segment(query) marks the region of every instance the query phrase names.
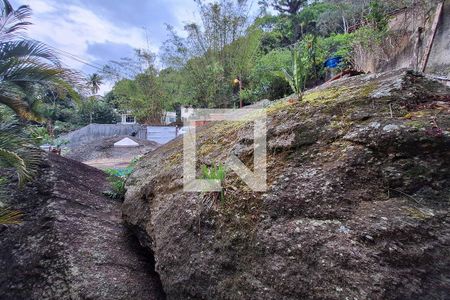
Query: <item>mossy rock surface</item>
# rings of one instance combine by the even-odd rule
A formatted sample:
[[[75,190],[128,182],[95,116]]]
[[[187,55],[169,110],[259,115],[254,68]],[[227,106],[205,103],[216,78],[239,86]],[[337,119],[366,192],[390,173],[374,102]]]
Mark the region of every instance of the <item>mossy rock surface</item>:
[[[253,193],[235,173],[229,171],[224,182],[225,202],[214,200],[212,206],[204,205],[213,195],[183,192],[183,140],[178,139],[144,157],[127,183],[127,193],[123,208],[124,219],[137,231],[141,243],[152,250],[164,289],[169,299],[444,299],[450,292],[449,270],[450,216],[450,93],[447,88],[418,74],[403,70],[396,72],[359,76],[338,81],[307,92],[301,102],[286,99],[275,102],[268,108],[267,165],[268,191]],[[229,154],[233,153],[251,167],[253,157],[253,126],[251,122],[211,124],[200,129],[197,134],[198,167],[226,161]]]

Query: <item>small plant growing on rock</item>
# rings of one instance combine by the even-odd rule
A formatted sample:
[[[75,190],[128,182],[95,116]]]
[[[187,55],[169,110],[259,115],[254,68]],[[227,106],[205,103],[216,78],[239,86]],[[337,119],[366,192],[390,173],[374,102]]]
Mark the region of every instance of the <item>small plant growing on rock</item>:
[[[105,171],[108,175],[108,181],[110,182],[112,189],[111,191],[105,191],[104,194],[109,197],[116,200],[124,200],[125,195],[126,191],[125,186],[126,181],[133,171],[140,158],[141,157],[135,157],[131,162],[126,168],[121,169],[117,169],[113,168],[107,169]]]
[[[104,194],[112,199],[117,200],[123,200],[125,196],[126,191],[125,187],[125,183],[127,179],[133,171],[133,166],[129,166],[124,169],[113,169],[113,168],[105,170],[108,175],[108,181],[110,182],[112,190],[110,191],[105,191]]]
[[[210,167],[203,165],[201,167],[202,178],[204,179],[213,180],[219,180],[223,186],[224,181],[226,176],[226,172],[225,168],[223,164],[219,163],[218,165],[214,164]],[[222,190],[219,192],[218,197],[219,195],[222,203],[223,203],[225,199],[224,198],[224,190],[222,186]]]

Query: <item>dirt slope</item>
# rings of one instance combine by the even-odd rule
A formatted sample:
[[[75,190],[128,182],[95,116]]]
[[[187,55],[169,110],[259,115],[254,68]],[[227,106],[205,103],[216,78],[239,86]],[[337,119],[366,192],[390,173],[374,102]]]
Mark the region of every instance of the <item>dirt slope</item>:
[[[164,299],[158,276],[152,271],[154,267],[151,256],[143,250],[122,223],[119,203],[105,197],[102,192],[110,188],[103,172],[78,162],[51,154],[43,163],[43,169],[36,181],[19,192],[15,184],[8,187],[8,205],[25,213],[22,224],[4,226],[0,227],[0,299],[152,299]]]
[[[153,250],[164,290],[170,299],[446,299],[450,293],[450,93],[448,89],[417,74],[402,71],[344,79],[305,94],[303,102],[281,101],[268,108],[268,190],[264,193],[253,193],[232,171],[226,175],[224,204],[216,200],[209,209],[210,194],[184,193],[182,177],[182,140],[176,140],[145,156],[127,183],[128,190],[123,208],[125,219],[133,227],[142,245]],[[232,152],[250,166],[253,154],[253,126],[249,122],[211,125],[199,131],[197,141],[198,165],[222,161]]]

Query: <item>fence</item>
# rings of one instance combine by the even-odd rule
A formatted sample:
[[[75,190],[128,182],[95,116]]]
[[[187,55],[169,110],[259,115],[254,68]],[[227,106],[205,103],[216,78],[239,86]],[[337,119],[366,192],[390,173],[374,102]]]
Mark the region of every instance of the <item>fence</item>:
[[[117,136],[135,136],[141,139],[146,139],[146,133],[145,129],[141,125],[135,124],[126,125],[122,124],[91,124],[84,127],[69,133],[61,137],[63,140],[67,140],[70,146],[78,145],[102,138]]]
[[[147,139],[151,141],[154,141],[160,144],[165,144],[172,140],[176,138],[178,134],[178,131],[176,127],[172,126],[147,126]]]

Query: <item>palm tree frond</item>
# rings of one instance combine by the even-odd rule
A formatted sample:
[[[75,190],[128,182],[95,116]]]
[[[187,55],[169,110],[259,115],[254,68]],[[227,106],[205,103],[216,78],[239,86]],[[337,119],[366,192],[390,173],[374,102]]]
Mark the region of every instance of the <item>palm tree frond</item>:
[[[8,0],[2,0],[2,5],[0,21],[0,40],[5,42],[14,38],[18,36],[22,35],[21,31],[26,30],[31,23],[25,20],[31,17],[31,10],[29,6],[25,5],[21,6],[15,10],[14,10],[12,6]]]
[[[38,121],[36,122],[42,121],[42,117],[38,116],[35,112],[33,112],[32,108],[27,102],[22,99],[24,98],[8,97],[4,97],[1,93],[1,88],[0,90],[0,104],[4,104],[10,108],[16,113],[18,117],[25,120]]]
[[[0,166],[5,167],[10,167],[15,169],[19,180],[19,186],[23,186],[28,181],[32,179],[33,175],[37,172],[39,164],[41,160],[41,151],[33,145],[28,137],[24,132],[21,126],[14,124],[0,124]]]
[[[30,18],[32,14],[32,11],[29,5],[23,5],[14,10],[14,16],[19,20],[24,20]]]
[[[11,151],[1,148],[0,149],[0,166],[5,167],[11,167],[15,169],[18,176],[19,182],[19,186],[23,186],[24,183],[31,178],[31,176],[28,171],[27,168],[25,161],[17,154]]]
[[[100,88],[100,87],[103,83],[103,78],[99,75],[96,72],[89,77],[88,84],[90,87],[93,94],[97,94],[99,92]]]
[[[8,2],[10,1],[5,0],[2,0],[3,4],[2,14],[5,15],[9,15],[14,11],[12,5]]]
[[[0,61],[6,61],[15,58],[22,61],[30,58],[37,59],[41,59],[49,62],[56,66],[60,67],[60,60],[56,57],[55,52],[46,45],[38,41],[30,40],[25,40],[21,39],[23,40],[19,40],[4,42],[0,44]]]

